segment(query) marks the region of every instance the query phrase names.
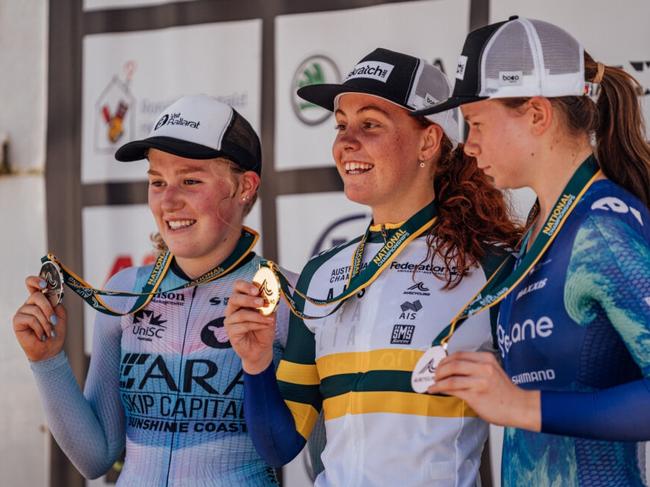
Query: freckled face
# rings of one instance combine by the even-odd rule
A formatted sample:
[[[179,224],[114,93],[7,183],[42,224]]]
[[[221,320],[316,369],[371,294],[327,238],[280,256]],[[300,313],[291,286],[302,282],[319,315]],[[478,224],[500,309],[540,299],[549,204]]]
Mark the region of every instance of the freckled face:
[[[534,144],[524,118],[516,110],[508,108],[497,100],[485,100],[461,105],[461,110],[469,126],[469,130],[464,148],[466,154],[476,158],[478,166],[488,175],[493,178],[496,186],[503,189],[510,188],[517,188],[527,185],[524,175],[525,166],[530,156],[531,148]]]
[[[240,225],[243,218],[241,205],[236,205],[235,196],[237,184],[237,175],[233,173],[227,161],[222,159],[210,160],[187,159],[151,148],[148,157],[150,165],[148,199],[149,205],[161,235],[171,252],[178,257],[196,259],[208,256],[216,251],[233,227]]]
[[[338,101],[338,106],[335,112],[337,135],[333,145],[333,154],[337,169],[343,181],[345,193],[348,199],[377,209],[385,206],[398,207],[413,200],[421,200],[421,191],[432,191],[429,184],[423,184],[423,173],[418,164],[418,151],[422,143],[424,130],[419,124],[405,109],[383,99],[372,95],[349,93],[341,96]]]

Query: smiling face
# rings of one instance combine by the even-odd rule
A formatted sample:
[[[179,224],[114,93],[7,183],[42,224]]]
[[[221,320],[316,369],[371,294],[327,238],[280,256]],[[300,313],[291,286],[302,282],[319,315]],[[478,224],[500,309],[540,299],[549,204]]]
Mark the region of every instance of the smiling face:
[[[215,255],[219,255],[220,246],[228,239],[233,237],[233,231],[238,237],[243,217],[244,207],[242,200],[242,192],[247,184],[241,184],[244,175],[236,173],[230,168],[230,162],[224,159],[208,160],[197,160],[180,157],[151,148],[148,155],[149,165],[149,179],[148,202],[162,238],[172,253],[179,259],[205,260],[209,263],[208,270],[219,262],[212,262]]]
[[[464,148],[466,154],[476,158],[478,166],[489,176],[493,178],[496,186],[502,189],[511,188],[519,188],[530,184],[529,178],[525,173],[536,152],[537,138],[531,136],[530,126],[528,122],[528,115],[517,109],[508,108],[498,100],[485,100],[462,105],[461,109],[469,128]]]
[[[335,114],[337,135],[333,145],[333,154],[337,169],[343,181],[345,193],[349,200],[372,207],[375,222],[395,222],[407,218],[433,199],[433,171],[432,154],[438,149],[441,135],[440,129],[425,128],[402,107],[372,95],[351,93],[340,96]],[[421,158],[427,159],[425,167],[419,167]]]

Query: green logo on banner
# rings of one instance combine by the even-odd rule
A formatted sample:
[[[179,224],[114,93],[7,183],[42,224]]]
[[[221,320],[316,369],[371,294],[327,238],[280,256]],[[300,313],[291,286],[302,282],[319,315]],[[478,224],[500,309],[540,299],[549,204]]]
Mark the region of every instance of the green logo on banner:
[[[291,90],[292,107],[298,119],[307,125],[319,125],[329,118],[331,114],[328,110],[306,101],[299,97],[296,92],[299,88],[315,84],[334,83],[340,83],[341,79],[340,72],[334,61],[328,57],[321,55],[315,55],[309,57],[302,62],[297,69],[294,75]]]

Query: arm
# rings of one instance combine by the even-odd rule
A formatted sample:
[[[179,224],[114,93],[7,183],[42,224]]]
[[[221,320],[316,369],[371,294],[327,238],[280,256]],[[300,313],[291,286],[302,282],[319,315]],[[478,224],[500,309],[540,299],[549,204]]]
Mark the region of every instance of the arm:
[[[120,354],[121,328],[119,318],[98,313],[95,321],[93,343],[93,352],[83,394],[75,379],[67,359],[63,351],[49,360],[31,363],[51,432],[59,445],[79,471],[87,478],[96,478],[105,473],[119,456],[124,448],[125,438],[124,416],[119,394]],[[117,276],[108,284],[112,289],[131,289],[125,281]],[[120,274],[122,278],[128,273],[135,272],[135,268]]]
[[[269,350],[275,333],[273,323],[256,311],[257,287],[239,280],[235,285],[227,307],[225,324],[233,347],[241,358],[245,375],[244,409],[249,433],[258,452],[270,465],[279,466],[286,464],[301,451],[318,416],[320,405],[319,381],[315,363],[315,346],[314,337],[301,320],[292,315],[289,328],[289,335],[284,357],[279,366],[276,380]]]
[[[643,228],[634,220],[625,220],[615,215],[589,216],[577,234],[565,289],[565,303],[572,318],[579,323],[589,322],[593,303],[597,303],[604,311],[626,345],[633,359],[645,378],[592,393],[541,392],[542,432],[618,441],[644,441],[650,438],[650,242],[642,235]]]

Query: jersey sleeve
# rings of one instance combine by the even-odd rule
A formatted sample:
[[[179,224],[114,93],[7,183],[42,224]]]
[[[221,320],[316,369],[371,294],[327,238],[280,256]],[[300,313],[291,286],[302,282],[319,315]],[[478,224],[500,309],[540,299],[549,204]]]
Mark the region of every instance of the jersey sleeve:
[[[97,478],[106,472],[122,453],[125,443],[125,422],[119,392],[121,333],[120,318],[98,313],[94,324],[93,351],[83,394],[76,380],[64,352],[46,361],[33,362],[31,366],[43,404],[50,431],[61,448],[76,467],[86,478]],[[132,289],[136,269],[128,269],[117,275],[106,286],[113,289]],[[74,332],[76,324],[69,323],[68,333]]]
[[[315,344],[314,335],[305,325],[301,319],[291,313],[287,343],[283,357],[275,374],[272,366],[262,373],[257,375],[244,374],[244,407],[246,419],[251,436],[257,450],[267,463],[277,467],[288,463],[302,450],[318,418],[322,400],[319,389],[320,382],[315,361]],[[297,295],[293,295],[300,310],[304,307],[304,301]],[[299,282],[298,287],[303,290],[305,286]]]
[[[603,309],[615,330],[619,333],[631,356],[641,371],[643,379],[592,393],[542,392],[542,432],[611,440],[641,441],[650,439],[650,236],[644,226],[640,214],[630,214],[625,219],[614,213],[587,216],[577,233],[565,288],[565,305],[571,317],[579,323],[590,322],[595,303]]]

